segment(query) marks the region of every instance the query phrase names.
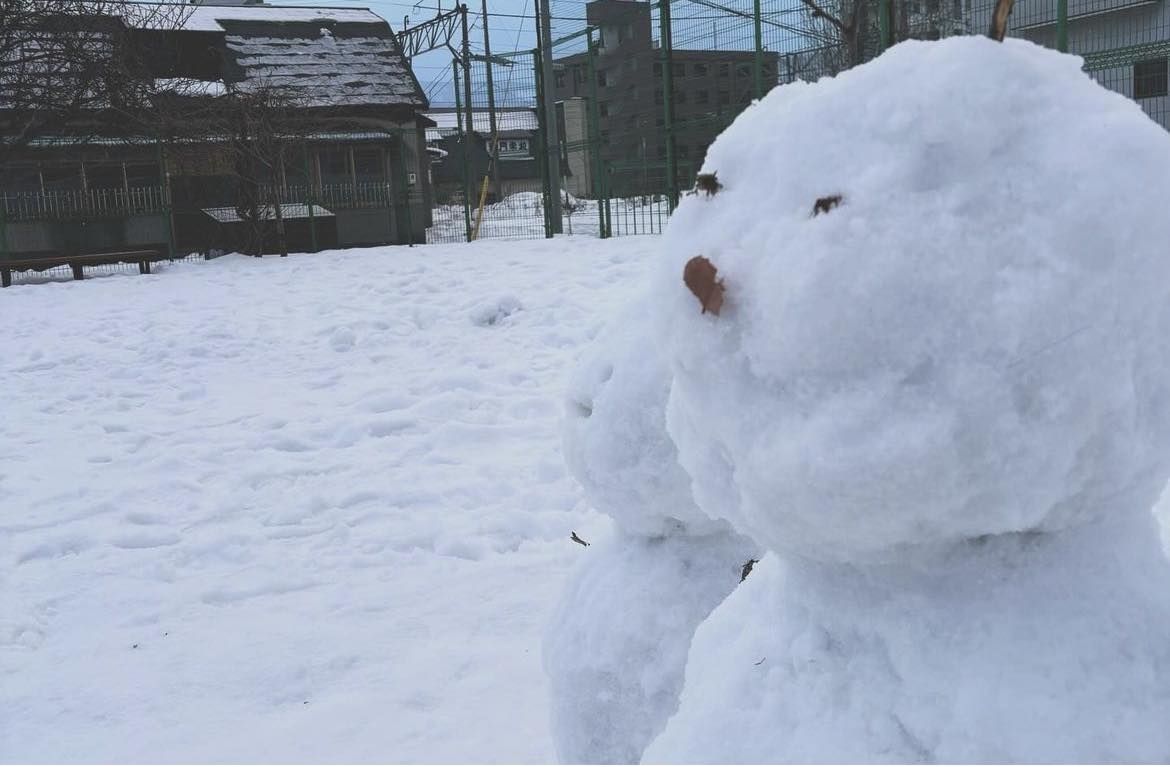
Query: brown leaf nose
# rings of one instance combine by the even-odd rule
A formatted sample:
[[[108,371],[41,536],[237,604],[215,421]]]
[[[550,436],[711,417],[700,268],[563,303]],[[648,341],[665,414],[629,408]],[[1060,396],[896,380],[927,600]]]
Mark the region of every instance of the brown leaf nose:
[[[702,256],[696,256],[688,261],[684,269],[683,281],[687,288],[699,299],[703,314],[709,311],[717,317],[724,302],[724,287],[722,281],[717,276],[717,268],[706,258]]]

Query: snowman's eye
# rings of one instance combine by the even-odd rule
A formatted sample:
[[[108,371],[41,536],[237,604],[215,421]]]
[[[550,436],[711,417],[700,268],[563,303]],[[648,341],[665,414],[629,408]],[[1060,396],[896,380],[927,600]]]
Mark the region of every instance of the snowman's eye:
[[[841,194],[834,195],[818,198],[814,204],[813,217],[822,213],[827,213],[840,204],[843,199]]]

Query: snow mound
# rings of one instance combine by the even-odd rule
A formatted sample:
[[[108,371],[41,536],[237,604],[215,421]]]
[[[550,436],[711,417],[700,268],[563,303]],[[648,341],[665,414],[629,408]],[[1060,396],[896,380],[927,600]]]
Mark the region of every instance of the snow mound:
[[[696,506],[690,491],[690,480],[679,464],[677,451],[666,430],[665,406],[670,388],[670,374],[650,320],[651,298],[639,294],[599,336],[580,361],[569,381],[563,430],[566,464],[585,489],[587,499],[597,508],[612,517],[625,532],[651,537],[677,533],[701,534],[728,529],[726,523],[712,520]]]
[[[1017,531],[1053,531],[1130,510],[1146,514],[1170,474],[1170,258],[1165,257],[1170,235],[1170,138],[1130,100],[1099,87],[1080,70],[1081,60],[1017,40],[1000,43],[976,37],[898,45],[874,62],[813,85],[782,86],[745,113],[712,145],[703,170],[717,173],[722,190],[688,196],[671,220],[652,303],[673,371],[667,422],[700,507],[775,551],[829,561],[890,560],[913,548]],[[726,294],[720,315],[704,314],[681,278],[687,261],[701,254],[715,264]]]
[[[651,538],[618,532],[613,538],[589,549],[585,561],[572,576],[554,616],[544,643],[544,661],[550,684],[551,722],[559,759],[565,763],[637,763],[643,751],[677,709],[688,649],[696,627],[737,586],[742,565],[751,550],[750,543],[734,534],[718,533],[708,536],[678,536]]]

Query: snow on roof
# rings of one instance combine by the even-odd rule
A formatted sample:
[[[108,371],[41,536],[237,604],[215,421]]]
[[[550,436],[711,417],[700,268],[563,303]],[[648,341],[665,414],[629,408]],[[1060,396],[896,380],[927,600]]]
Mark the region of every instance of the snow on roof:
[[[287,36],[259,36],[229,33],[225,39],[226,47],[244,73],[244,90],[252,83],[282,88],[301,94],[308,105],[365,104],[423,106],[425,101],[389,28],[383,24],[387,36],[364,34],[349,36],[342,30],[318,29],[309,37],[302,32]]]
[[[181,14],[182,29],[195,32],[225,32],[221,21],[303,22],[315,22],[319,21],[382,24],[386,23],[382,17],[365,8],[293,7],[265,5],[233,6],[216,6],[208,5],[180,6],[152,3],[129,3],[123,12],[123,18],[129,25],[142,28],[173,28],[180,19],[176,14]]]
[[[501,133],[513,131],[535,131],[539,128],[535,109],[525,109],[497,110],[496,115],[497,131]],[[427,130],[427,138],[438,138],[454,131],[459,127],[457,114],[453,111],[431,111],[423,113],[437,124]],[[473,127],[477,132],[490,133],[490,116],[486,110],[472,111]]]

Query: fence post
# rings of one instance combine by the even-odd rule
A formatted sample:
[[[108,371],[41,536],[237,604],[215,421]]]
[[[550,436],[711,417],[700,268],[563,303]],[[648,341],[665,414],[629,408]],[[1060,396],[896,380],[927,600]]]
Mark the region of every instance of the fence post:
[[[540,15],[540,26],[539,49],[541,57],[544,109],[547,121],[545,126],[548,173],[550,187],[549,200],[550,204],[549,219],[553,233],[561,234],[563,227],[561,201],[562,170],[560,166],[561,144],[563,138],[559,134],[555,96],[555,76],[553,70],[553,44],[551,34],[551,13],[549,0],[536,0]]]
[[[454,88],[456,115],[457,136],[463,157],[463,172],[461,173],[465,224],[465,237],[469,243],[472,238],[472,229],[470,213],[470,193],[468,182],[471,171],[471,161],[470,144],[472,139],[472,135],[465,135],[460,123],[462,109],[460,97],[459,62],[457,58],[452,61],[454,80]],[[468,120],[470,125],[470,116]]]
[[[1068,53],[1068,0],[1057,0],[1057,49],[1061,52]]]
[[[533,62],[536,97],[536,108],[538,123],[537,138],[538,136],[537,160],[540,171],[542,196],[542,207],[544,222],[545,238],[553,238],[553,232],[551,220],[551,204],[549,199],[551,188],[547,158],[547,126],[548,122],[543,95],[544,86],[540,55],[540,48],[533,49]],[[539,38],[539,23],[536,31]]]
[[[604,194],[601,170],[601,144],[599,128],[600,115],[597,95],[596,56],[597,51],[591,27],[587,33],[588,74],[590,81],[590,90],[588,124],[588,140],[591,170],[593,178],[592,189],[598,208],[599,238],[605,238],[610,236],[606,229],[602,198]]]
[[[309,144],[304,144],[304,167],[307,189],[306,201],[311,242],[312,252],[319,252],[319,248],[315,220],[314,206],[315,194],[315,182],[314,175],[311,169]]]
[[[679,196],[675,150],[673,95],[673,59],[670,8],[670,0],[660,0],[660,41],[663,76],[663,101],[665,128],[667,184],[668,198],[671,212],[677,207]]]
[[[754,36],[754,58],[753,63],[754,73],[754,95],[757,100],[763,97],[763,71],[762,27],[761,0],[754,0],[753,16]]]
[[[879,6],[879,53],[883,52],[891,46],[892,38],[891,0],[878,0]]]
[[[4,260],[8,253],[7,234],[7,194],[0,194],[0,260]]]
[[[157,153],[160,171],[160,180],[162,185],[163,209],[167,225],[168,249],[168,258],[174,260],[176,251],[174,231],[173,209],[170,192],[170,177],[162,142],[156,140]]]

